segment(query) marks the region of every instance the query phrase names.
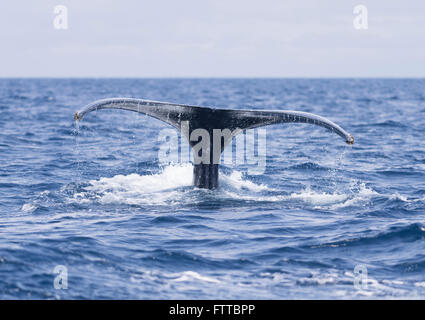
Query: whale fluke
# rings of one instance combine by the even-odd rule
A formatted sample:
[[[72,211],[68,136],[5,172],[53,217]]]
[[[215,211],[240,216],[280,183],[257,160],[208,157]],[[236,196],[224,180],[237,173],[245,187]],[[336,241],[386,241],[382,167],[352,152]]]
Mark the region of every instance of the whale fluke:
[[[306,123],[321,126],[341,136],[347,144],[354,144],[354,137],[336,124],[326,118],[313,114],[305,112],[284,110],[280,111],[268,110],[248,110],[220,109],[171,103],[129,98],[110,98],[93,102],[74,114],[74,120],[81,120],[89,112],[102,109],[122,109],[142,113],[163,121],[180,130],[187,139],[192,148],[199,143],[198,137],[193,140],[192,133],[198,129],[202,129],[209,133],[210,141],[208,150],[209,154],[205,156],[205,150],[194,152],[194,177],[193,182],[196,187],[212,189],[218,187],[218,167],[220,156],[225,147],[232,139],[236,135],[244,130],[269,125],[283,123]],[[213,140],[216,129],[223,133],[227,128],[229,133],[220,137],[220,145],[216,147]]]

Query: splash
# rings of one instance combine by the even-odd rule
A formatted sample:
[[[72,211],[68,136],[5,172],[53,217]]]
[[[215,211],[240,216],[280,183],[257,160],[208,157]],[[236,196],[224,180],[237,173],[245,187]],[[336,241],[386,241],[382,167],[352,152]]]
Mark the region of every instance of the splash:
[[[365,183],[361,182],[352,182],[350,188],[351,190],[350,195],[344,202],[334,204],[329,208],[334,210],[337,209],[348,207],[356,205],[368,203],[372,197],[380,195],[380,194],[371,188],[367,187]]]
[[[229,187],[235,188],[235,189],[239,190],[243,190],[243,189],[255,192],[258,192],[270,190],[266,185],[262,184],[257,184],[249,180],[245,179],[242,172],[238,171],[234,171],[229,175],[223,175],[221,181],[223,185],[224,188]]]
[[[334,193],[329,193],[313,191],[309,186],[306,189],[299,193],[292,193],[290,196],[291,199],[298,200],[318,206],[331,205],[336,203],[340,203],[346,200],[349,196],[346,194],[336,192]]]
[[[192,174],[193,166],[189,164],[183,165],[171,165],[165,168],[161,173],[149,175],[129,174],[131,175],[118,175],[111,178],[102,178],[99,180],[91,180],[89,186],[85,188],[88,192],[96,194],[99,201],[104,204],[124,203],[129,204],[168,204],[173,201],[177,201],[187,191],[180,188],[192,186]]]
[[[165,167],[162,172],[156,174],[142,175],[137,174],[123,175],[117,175],[113,177],[89,181],[89,185],[85,187],[83,192],[75,193],[72,200],[80,203],[97,202],[104,204],[156,205],[181,205],[197,203],[208,200],[211,193],[216,200],[233,200],[255,202],[282,202],[286,205],[293,206],[299,206],[301,202],[306,205],[316,208],[326,208],[337,209],[357,204],[363,201],[367,201],[377,193],[364,184],[350,186],[351,190],[346,192],[339,191],[329,192],[317,191],[308,186],[301,191],[289,193],[271,188],[264,184],[256,183],[248,179],[242,172],[234,171],[229,174],[221,174],[221,187],[217,190],[209,191],[192,187],[192,176],[193,164],[177,164]]]

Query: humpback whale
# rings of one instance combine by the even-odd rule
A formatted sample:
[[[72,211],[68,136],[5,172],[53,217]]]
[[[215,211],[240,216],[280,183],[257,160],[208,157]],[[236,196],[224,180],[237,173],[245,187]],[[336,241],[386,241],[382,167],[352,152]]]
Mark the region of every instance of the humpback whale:
[[[141,113],[155,118],[165,122],[177,129],[185,136],[192,148],[194,157],[193,186],[200,188],[214,189],[218,187],[218,172],[220,156],[227,144],[239,133],[246,129],[250,129],[268,125],[283,123],[304,123],[317,125],[325,128],[337,134],[344,139],[347,144],[354,144],[354,137],[336,124],[326,118],[306,112],[285,110],[278,111],[272,110],[249,110],[221,109],[139,99],[129,98],[109,98],[96,101],[89,104],[81,110],[75,113],[74,120],[79,121],[89,112],[104,109],[122,109]],[[198,143],[205,138],[209,140],[206,148],[199,148]]]

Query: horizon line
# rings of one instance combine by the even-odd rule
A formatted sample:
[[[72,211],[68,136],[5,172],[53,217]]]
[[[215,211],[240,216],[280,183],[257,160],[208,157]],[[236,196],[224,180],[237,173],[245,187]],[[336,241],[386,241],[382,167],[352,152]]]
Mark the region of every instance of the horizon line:
[[[232,80],[242,79],[240,80],[249,79],[319,79],[386,79],[425,79],[425,75],[423,76],[287,76],[289,77],[284,76],[280,77],[272,76],[254,76],[250,77],[238,76],[214,76],[210,77],[198,76],[175,76],[177,77],[169,76],[143,76],[139,77],[131,76],[65,76],[0,76],[0,80],[13,79],[124,79],[143,79],[150,80],[173,79],[183,79],[197,79],[201,80],[218,79],[227,79]]]

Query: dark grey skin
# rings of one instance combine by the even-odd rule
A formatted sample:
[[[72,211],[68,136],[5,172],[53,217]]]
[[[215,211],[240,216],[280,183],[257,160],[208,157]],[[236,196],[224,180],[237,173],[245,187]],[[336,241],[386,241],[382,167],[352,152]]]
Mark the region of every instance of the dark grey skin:
[[[128,98],[112,98],[95,101],[79,111],[73,116],[76,121],[81,120],[89,112],[102,109],[122,109],[142,113],[165,122],[180,130],[187,139],[192,148],[197,144],[199,140],[191,141],[190,136],[195,129],[205,129],[210,135],[210,150],[213,150],[213,129],[229,129],[231,134],[220,139],[221,143],[216,153],[210,152],[208,161],[202,161],[202,149],[198,154],[194,154],[194,169],[193,186],[200,188],[213,189],[218,187],[218,160],[226,145],[239,133],[246,129],[281,123],[306,123],[321,126],[341,136],[347,144],[354,144],[354,137],[336,124],[329,120],[320,116],[309,113],[297,111],[240,110],[224,109],[219,109],[162,102]],[[189,124],[184,129],[184,124]]]

